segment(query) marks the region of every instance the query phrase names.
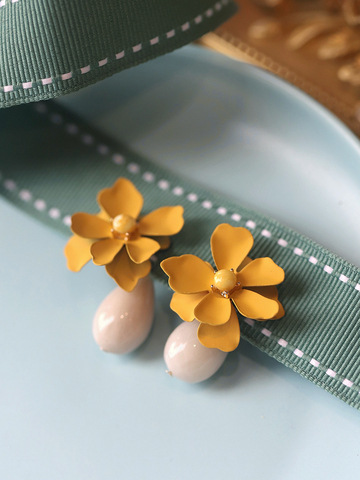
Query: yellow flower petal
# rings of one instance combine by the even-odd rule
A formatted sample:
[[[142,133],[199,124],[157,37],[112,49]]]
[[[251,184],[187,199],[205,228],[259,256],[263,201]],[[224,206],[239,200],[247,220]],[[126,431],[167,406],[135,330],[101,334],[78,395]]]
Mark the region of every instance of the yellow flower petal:
[[[214,277],[214,273],[211,267],[205,262],[199,258],[193,255],[188,254],[177,257],[171,257],[161,262],[160,266],[169,277],[169,286],[175,291],[179,293],[196,293],[210,290]]]
[[[242,269],[237,275],[237,277],[243,287],[277,285],[283,281],[285,276],[284,271],[282,268],[275,264],[271,258],[265,257],[267,258],[259,258],[254,260]]]
[[[283,306],[279,300],[276,300],[278,304],[279,309],[277,314],[270,319],[272,320],[276,320],[281,318],[285,315],[285,311]]]
[[[270,319],[277,315],[279,310],[279,306],[277,300],[270,299],[255,292],[250,290],[244,289],[240,289],[232,294],[231,297],[236,307],[241,314],[246,317],[258,320]]]
[[[195,317],[194,310],[198,303],[203,299],[207,292],[196,293],[192,294],[180,294],[175,292],[170,303],[170,307],[173,311],[179,315],[182,320],[189,322],[193,321]]]
[[[208,324],[213,325],[221,325],[229,321],[231,313],[231,301],[217,294],[211,292],[204,297],[198,304],[194,310],[195,317],[199,322]]]
[[[104,265],[110,263],[123,246],[124,242],[121,240],[111,238],[111,239],[100,240],[100,241],[94,243],[91,248],[91,256],[92,254],[94,264],[99,265]]]
[[[255,292],[270,299],[277,300],[278,298],[278,291],[276,286],[262,286],[258,287],[250,287],[246,290],[250,290]]]
[[[237,269],[238,272],[242,270],[245,266],[252,262],[252,259],[251,258],[247,256],[239,266]]]
[[[143,262],[147,260],[156,252],[160,249],[160,245],[154,240],[149,238],[141,237],[136,240],[127,242],[126,246],[130,259],[134,262],[138,264]]]
[[[107,272],[116,282],[120,287],[129,292],[134,289],[139,279],[144,277],[150,273],[151,267],[150,261],[147,261],[140,264],[136,264],[132,262],[127,253],[127,250],[123,248],[115,257],[114,260],[105,267]]]
[[[97,200],[101,208],[105,210],[111,218],[115,218],[118,214],[126,214],[136,219],[140,213],[143,205],[143,198],[140,192],[136,188],[131,181],[124,178],[119,178],[111,188],[105,188],[98,193]]]
[[[282,305],[278,299],[278,292],[276,286],[267,286],[263,287],[253,287],[248,289],[266,297],[277,301],[279,307],[279,311],[278,312],[275,316],[270,319],[274,320],[282,318],[285,314],[285,311]]]
[[[108,221],[106,222],[110,222],[111,218],[104,210],[102,210],[97,214],[95,215],[102,219]]]
[[[170,247],[171,241],[169,236],[154,236],[153,239],[157,242],[158,242],[160,246],[160,250],[162,250],[166,249]]]
[[[166,206],[157,209],[142,218],[139,222],[139,231],[141,235],[151,236],[168,235],[173,235],[179,232],[183,226],[184,222],[183,215],[184,210],[182,206]]]
[[[198,329],[198,338],[202,345],[209,348],[217,348],[225,352],[229,352],[236,349],[240,340],[240,329],[238,319],[235,308],[232,306],[230,320],[225,324],[218,326],[209,325],[201,323]]]
[[[105,220],[96,215],[85,213],[79,212],[81,213],[75,213],[72,217],[71,230],[77,235],[84,238],[95,239],[106,238],[111,236],[111,224]]]
[[[67,265],[68,269],[74,272],[78,272],[91,258],[90,248],[93,243],[93,240],[85,239],[76,235],[75,235],[70,238],[65,247],[64,252],[67,259]]]
[[[228,224],[220,224],[214,231],[211,238],[211,247],[213,258],[218,269],[236,269],[243,261],[253,246],[253,238],[251,233],[247,229],[240,227],[233,227]]]

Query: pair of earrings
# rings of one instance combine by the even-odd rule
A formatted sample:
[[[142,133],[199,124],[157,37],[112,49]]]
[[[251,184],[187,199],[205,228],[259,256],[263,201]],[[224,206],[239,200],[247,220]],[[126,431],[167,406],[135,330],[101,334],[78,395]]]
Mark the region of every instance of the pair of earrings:
[[[216,270],[210,264],[191,254],[167,258],[160,265],[169,278],[169,285],[174,291],[170,306],[184,321],[170,336],[165,346],[164,357],[169,374],[189,383],[196,383],[207,379],[220,368],[228,353],[238,346],[240,339],[240,330],[237,313],[256,320],[279,319],[285,314],[279,299],[276,286],[284,280],[284,271],[269,258],[249,259],[248,254],[253,246],[253,237],[247,229],[222,223],[212,233],[210,244]],[[165,206],[139,218],[143,203],[143,197],[133,184],[125,178],[119,178],[112,187],[101,190],[96,198],[101,209],[98,214],[77,213],[73,215],[71,228],[74,234],[65,246],[68,268],[73,271],[79,271],[91,258],[96,265],[104,265],[107,272],[119,286],[104,299],[94,316],[93,335],[100,348],[111,353],[126,354],[140,346],[149,334],[154,317],[154,289],[149,275],[151,268],[150,257],[159,250],[170,246],[169,237],[179,232],[184,224],[182,206]]]

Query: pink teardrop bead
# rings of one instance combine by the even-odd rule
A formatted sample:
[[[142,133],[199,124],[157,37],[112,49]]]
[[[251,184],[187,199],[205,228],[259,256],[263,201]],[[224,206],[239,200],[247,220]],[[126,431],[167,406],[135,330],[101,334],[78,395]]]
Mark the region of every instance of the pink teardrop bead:
[[[225,360],[227,353],[216,349],[204,347],[197,338],[197,330],[200,323],[195,320],[192,322],[185,322],[179,325],[170,335],[166,343],[164,351],[164,359],[169,373],[173,376],[183,381],[190,383],[197,383],[205,380],[211,377],[221,366]]]
[[[127,292],[119,287],[115,288],[103,301],[100,305],[95,315],[93,323],[93,335],[95,340],[101,349],[107,352],[118,354],[126,354],[136,349],[144,342],[148,335],[152,325],[154,314],[154,290],[151,278],[148,276],[141,279],[132,292]]]

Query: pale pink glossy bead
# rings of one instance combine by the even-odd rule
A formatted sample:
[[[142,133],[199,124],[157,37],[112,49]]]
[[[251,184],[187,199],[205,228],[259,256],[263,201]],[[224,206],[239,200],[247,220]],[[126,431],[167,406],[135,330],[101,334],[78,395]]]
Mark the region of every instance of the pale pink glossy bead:
[[[204,347],[197,338],[197,330],[200,323],[195,320],[192,322],[185,322],[179,325],[170,335],[166,343],[164,351],[164,358],[169,373],[173,376],[183,381],[190,383],[197,383],[205,380],[212,376],[222,365],[228,353],[216,349]]]
[[[152,325],[154,314],[154,291],[151,278],[148,276],[140,280],[132,292],[127,292],[119,287],[115,288],[103,301],[100,305],[95,315],[93,323],[93,335],[100,348],[105,351],[117,354],[126,354],[138,348],[144,341],[148,335]]]

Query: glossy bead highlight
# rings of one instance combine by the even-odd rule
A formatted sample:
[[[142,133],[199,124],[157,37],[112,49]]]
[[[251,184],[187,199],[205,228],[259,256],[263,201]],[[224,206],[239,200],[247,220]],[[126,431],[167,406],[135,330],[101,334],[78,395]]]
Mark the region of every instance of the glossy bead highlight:
[[[178,326],[170,335],[166,343],[164,351],[164,359],[169,373],[173,376],[188,383],[197,383],[205,380],[211,377],[222,365],[228,353],[216,349],[204,347],[197,338],[197,330],[200,323],[195,320],[192,322],[185,322]]]
[[[154,291],[151,278],[148,276],[141,279],[132,292],[127,292],[119,287],[115,288],[103,301],[100,305],[95,315],[93,323],[93,335],[95,340],[101,349],[109,353],[122,354],[128,353],[136,349],[144,342],[148,335],[152,325],[154,313]]]

